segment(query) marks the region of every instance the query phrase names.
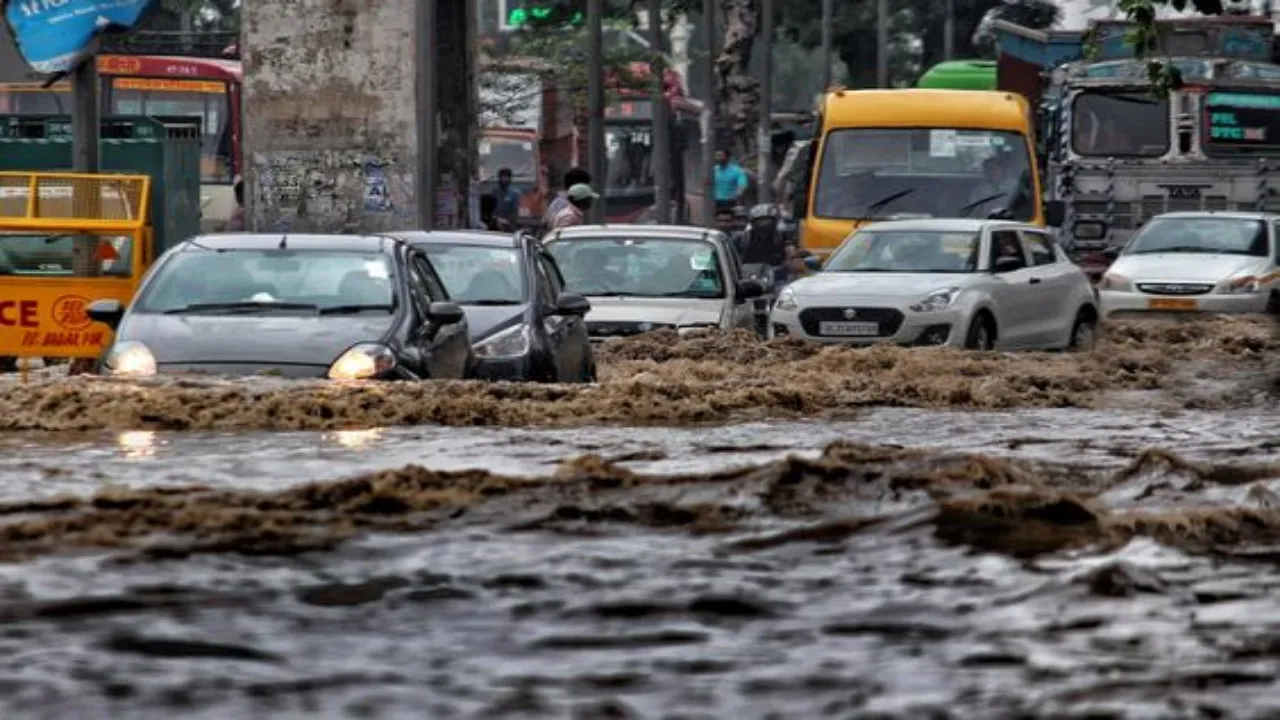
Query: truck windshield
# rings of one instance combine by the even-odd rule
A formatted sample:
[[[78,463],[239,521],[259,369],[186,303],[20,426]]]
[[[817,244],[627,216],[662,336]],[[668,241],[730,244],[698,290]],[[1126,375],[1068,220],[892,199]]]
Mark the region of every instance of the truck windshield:
[[[1206,128],[1204,148],[1206,153],[1220,155],[1247,153],[1259,153],[1274,154],[1280,151],[1280,94],[1212,92],[1207,95],[1204,108],[1204,124]]]
[[[479,144],[480,176],[481,183],[496,181],[499,171],[504,168],[511,169],[514,182],[533,182],[537,176],[537,164],[534,141],[530,138],[502,137],[487,136],[482,138]]]
[[[1072,135],[1074,151],[1083,156],[1106,157],[1158,157],[1164,155],[1170,148],[1170,113],[1168,100],[1155,98],[1142,92],[1105,93],[1088,92],[1077,96],[1072,107],[1073,126]]]
[[[1005,131],[944,128],[845,128],[831,131],[826,137],[818,170],[813,213],[816,217],[839,219],[869,219],[905,214],[917,214],[938,217],[985,217],[993,212],[1007,210],[1015,220],[1029,221],[1037,214],[1032,184],[1029,142],[1023,134]]]

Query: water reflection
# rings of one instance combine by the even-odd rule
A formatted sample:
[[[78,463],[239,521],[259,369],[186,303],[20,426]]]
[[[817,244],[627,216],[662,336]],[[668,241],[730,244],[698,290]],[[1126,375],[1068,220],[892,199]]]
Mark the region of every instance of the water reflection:
[[[157,433],[153,431],[128,431],[117,434],[117,445],[127,459],[138,459],[154,457],[156,450],[156,443]]]
[[[382,439],[386,428],[373,428],[373,429],[338,431],[324,434],[326,440],[335,442],[349,449],[358,450],[367,448]]]

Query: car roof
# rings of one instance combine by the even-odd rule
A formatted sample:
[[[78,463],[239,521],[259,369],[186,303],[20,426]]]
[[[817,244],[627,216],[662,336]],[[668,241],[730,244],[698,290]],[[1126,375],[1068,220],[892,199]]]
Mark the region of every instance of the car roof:
[[[521,246],[520,234],[492,231],[470,230],[416,231],[395,231],[387,235],[415,245],[448,244],[455,245],[469,245],[499,248],[513,248]]]
[[[640,238],[701,239],[713,240],[722,236],[720,231],[697,226],[678,225],[620,224],[600,224],[596,225],[582,225],[554,230],[544,241],[583,239],[598,237],[613,237],[624,235]]]
[[[1280,219],[1280,215],[1265,212],[1249,211],[1181,211],[1158,214],[1150,219],[1182,219],[1207,218],[1253,220],[1259,220],[1263,221]]]
[[[1001,227],[1024,228],[1033,227],[1028,224],[1005,220],[978,219],[964,218],[930,218],[923,219],[875,221],[858,229],[882,230],[925,231],[978,232],[985,227],[997,228]]]
[[[183,250],[253,250],[280,249],[283,242],[283,249],[306,251],[322,251],[327,250],[377,252],[383,252],[400,242],[394,238],[375,235],[248,233],[227,233],[195,236],[178,246]]]

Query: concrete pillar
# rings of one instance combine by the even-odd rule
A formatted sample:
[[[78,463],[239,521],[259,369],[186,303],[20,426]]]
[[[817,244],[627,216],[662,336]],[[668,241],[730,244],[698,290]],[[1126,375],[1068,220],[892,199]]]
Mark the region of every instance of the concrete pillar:
[[[243,117],[246,199],[250,228],[260,232],[372,232],[415,228],[418,201],[415,100],[415,64],[414,0],[275,0],[242,4],[242,48],[244,60]],[[467,0],[439,0],[438,32],[441,42],[439,124],[442,131],[438,167],[442,200],[449,200],[439,227],[465,223],[475,103],[473,81],[474,16]]]

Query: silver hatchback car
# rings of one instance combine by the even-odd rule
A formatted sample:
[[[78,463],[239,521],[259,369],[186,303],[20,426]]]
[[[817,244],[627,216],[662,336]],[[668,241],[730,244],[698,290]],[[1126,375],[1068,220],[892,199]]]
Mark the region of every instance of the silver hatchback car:
[[[1097,296],[1085,272],[1069,260],[1041,228],[1003,220],[931,219],[883,222],[861,227],[845,240],[818,274],[798,280],[781,291],[771,314],[771,333],[834,343],[872,344],[886,341],[909,346],[944,346],[975,349],[1093,349],[1099,317]]]

